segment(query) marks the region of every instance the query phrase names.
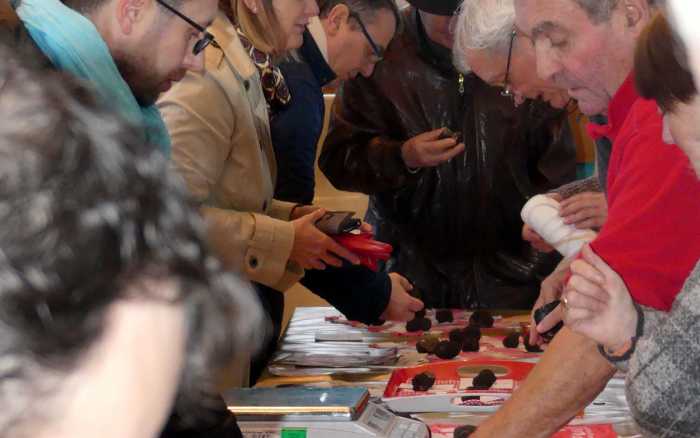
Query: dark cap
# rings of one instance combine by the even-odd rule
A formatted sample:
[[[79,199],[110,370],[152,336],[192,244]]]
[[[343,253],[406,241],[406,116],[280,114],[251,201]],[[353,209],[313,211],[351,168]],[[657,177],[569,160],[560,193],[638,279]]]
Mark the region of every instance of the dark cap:
[[[460,4],[460,0],[407,0],[407,2],[416,8],[424,12],[436,15],[449,16],[453,15],[459,6]]]

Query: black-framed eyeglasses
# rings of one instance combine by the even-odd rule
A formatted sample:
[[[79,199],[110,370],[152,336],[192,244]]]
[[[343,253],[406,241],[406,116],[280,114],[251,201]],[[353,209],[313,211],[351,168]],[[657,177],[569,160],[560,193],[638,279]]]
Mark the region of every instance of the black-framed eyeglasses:
[[[374,55],[378,61],[382,60],[384,55],[382,51],[379,47],[375,42],[369,33],[364,23],[357,12],[350,11],[349,16],[356,20],[358,23],[362,32],[369,43],[372,49]]]
[[[513,30],[511,34],[507,60],[507,64],[504,82],[503,86],[503,90],[501,92],[501,96],[513,98],[514,94],[510,88],[509,80],[509,76],[511,63],[513,47],[515,38],[517,34],[517,30]]]
[[[186,22],[201,33],[204,36],[194,43],[193,53],[196,57],[210,44],[218,48],[219,46],[215,40],[213,35],[206,31],[206,29],[173,7],[162,0],[156,0],[159,4]]]

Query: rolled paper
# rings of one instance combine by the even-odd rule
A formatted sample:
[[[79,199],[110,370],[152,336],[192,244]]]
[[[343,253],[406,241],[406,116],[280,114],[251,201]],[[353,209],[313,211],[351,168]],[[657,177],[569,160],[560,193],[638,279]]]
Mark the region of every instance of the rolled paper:
[[[583,245],[595,239],[597,233],[591,229],[578,229],[573,225],[565,224],[560,214],[560,205],[558,201],[546,195],[536,195],[529,200],[524,206],[521,212],[521,219],[528,225],[548,243],[564,256],[569,257],[578,253]]]

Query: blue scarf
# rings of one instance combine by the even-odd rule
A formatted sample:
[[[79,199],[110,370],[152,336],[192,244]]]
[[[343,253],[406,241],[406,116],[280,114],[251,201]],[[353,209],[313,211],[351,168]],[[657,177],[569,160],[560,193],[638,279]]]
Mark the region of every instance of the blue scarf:
[[[105,42],[91,21],[82,15],[66,6],[58,0],[22,0],[17,12],[34,41],[57,68],[68,72],[91,83],[97,93],[107,105],[114,107],[126,120],[137,126],[143,126],[144,134],[143,141],[159,147],[165,154],[169,156],[171,143],[167,129],[155,105],[144,107],[140,106],[126,82],[122,78]]]

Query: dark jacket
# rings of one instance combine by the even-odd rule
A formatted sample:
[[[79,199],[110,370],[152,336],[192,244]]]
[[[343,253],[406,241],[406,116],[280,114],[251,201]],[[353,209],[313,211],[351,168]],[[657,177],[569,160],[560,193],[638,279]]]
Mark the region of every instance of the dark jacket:
[[[322,87],[335,79],[336,75],[326,61],[308,29],[303,35],[303,43],[297,54],[298,59],[289,59],[279,65],[293,99],[284,109],[275,113],[270,122],[271,135],[278,165],[278,172],[274,198],[311,205],[314,199],[316,147],[322,131],[325,109]]]
[[[334,79],[335,74],[325,60],[310,32],[306,31],[303,36],[303,44],[298,53],[298,60],[289,60],[279,65],[292,97],[291,103],[271,118],[270,127],[278,168],[275,198],[285,201],[311,205],[314,197],[316,146],[322,131],[325,108],[322,87]],[[343,268],[328,267],[324,270],[307,270],[300,283],[330,303],[350,319],[368,323],[376,323],[388,304],[391,291],[391,281],[386,273],[375,273],[365,268],[346,264]]]
[[[407,275],[419,288],[427,305],[438,307],[475,307],[530,308],[537,296],[541,278],[552,270],[556,260],[535,251],[521,237],[520,210],[529,197],[573,180],[575,176],[575,146],[565,141],[566,113],[529,101],[515,109],[511,100],[500,96],[500,90],[489,86],[472,75],[462,78],[452,65],[450,51],[430,41],[426,36],[416,9],[405,10],[405,31],[390,46],[371,79],[360,78],[344,83],[336,104],[330,132],[320,158],[321,169],[338,189],[361,191],[371,195],[367,220],[375,225],[379,239],[394,244],[395,252],[386,269]],[[462,132],[466,147],[465,152],[434,168],[425,168],[414,174],[409,172],[401,157],[401,145],[412,136],[442,127]]]
[[[201,401],[202,406],[188,406],[185,416],[181,415],[175,410],[174,410],[161,433],[160,438],[242,438],[242,434],[237,424],[235,416],[229,411],[223,399],[219,396],[203,397]],[[198,412],[192,412],[195,408]]]

